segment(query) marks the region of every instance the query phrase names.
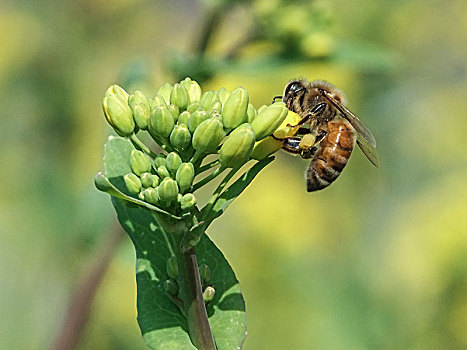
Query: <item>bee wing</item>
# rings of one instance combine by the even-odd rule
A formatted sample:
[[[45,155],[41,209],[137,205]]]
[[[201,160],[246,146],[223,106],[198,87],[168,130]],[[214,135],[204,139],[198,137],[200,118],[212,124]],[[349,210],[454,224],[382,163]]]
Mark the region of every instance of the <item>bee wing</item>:
[[[344,118],[347,119],[357,132],[362,137],[368,142],[371,147],[376,148],[376,141],[373,135],[369,129],[365,127],[361,121],[353,113],[334,98],[331,94],[324,90],[320,89],[320,90],[324,97],[330,101],[334,107],[336,107],[341,113]]]
[[[357,134],[357,142],[359,146],[363,152],[367,157],[376,167],[380,166],[379,158],[376,151],[376,141],[373,135],[369,129],[365,127],[361,121],[353,113],[334,98],[331,94],[324,90],[320,89],[320,91],[325,98],[335,107],[339,110],[341,114],[352,126],[356,130]]]
[[[358,133],[357,136],[357,143],[362,151],[371,162],[371,163],[377,167],[380,167],[380,164],[378,155],[375,147],[368,143],[369,142]]]

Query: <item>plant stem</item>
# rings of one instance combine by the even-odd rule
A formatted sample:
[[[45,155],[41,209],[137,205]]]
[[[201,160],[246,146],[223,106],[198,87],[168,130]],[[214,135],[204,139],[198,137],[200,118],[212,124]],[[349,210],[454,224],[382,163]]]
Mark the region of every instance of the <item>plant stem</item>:
[[[187,231],[187,227],[182,221],[175,221],[153,212],[153,214],[156,220],[168,239],[169,246],[171,246],[171,252],[176,256],[179,273],[178,281],[180,288],[180,296],[184,305],[184,309],[187,321],[188,331],[192,343],[200,350],[216,350],[213,336],[210,327],[203,297],[202,284],[199,272],[195,249],[191,248],[184,253],[180,252],[180,243]]]
[[[219,164],[219,160],[217,159],[213,161],[202,166],[198,169],[197,174],[198,175],[205,171],[210,169],[218,164]]]
[[[203,152],[196,150],[193,156],[190,160],[190,161],[195,167],[199,166],[198,162],[201,162],[204,155],[205,155],[204,152]]]
[[[192,192],[194,192],[212,180],[223,172],[226,168],[222,166],[218,168],[213,172],[195,184],[193,185]]]
[[[192,343],[200,350],[215,350],[216,348],[210,327],[203,297],[202,290],[201,279],[199,273],[197,260],[194,247],[182,255],[177,246],[176,252],[179,274],[180,294],[184,303],[185,312],[187,319],[188,330]]]
[[[161,146],[165,151],[169,152],[173,152],[174,150],[174,148],[172,147],[168,137],[161,137],[162,142]]]
[[[222,181],[218,186],[206,205],[202,210],[203,213],[202,220],[206,219],[206,215],[207,215],[221,193],[227,184],[232,178],[239,169],[238,167],[236,168],[232,168]]]
[[[153,158],[157,157],[156,156],[156,154],[149,149],[135,134],[132,134],[130,138],[131,142],[135,145],[135,147],[143,151],[149,155]]]

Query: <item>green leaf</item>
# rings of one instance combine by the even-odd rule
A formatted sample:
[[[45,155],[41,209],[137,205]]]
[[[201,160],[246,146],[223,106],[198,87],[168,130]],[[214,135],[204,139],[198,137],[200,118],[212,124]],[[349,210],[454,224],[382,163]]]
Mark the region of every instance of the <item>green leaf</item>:
[[[96,188],[102,191],[107,193],[114,197],[142,206],[154,211],[171,217],[172,219],[181,220],[181,218],[176,216],[153,205],[125,194],[121,191],[114,185],[112,183],[106,176],[99,172],[95,177],[95,184]]]
[[[167,259],[172,255],[168,241],[170,237],[166,237],[157,224],[150,210],[130,204],[117,198],[112,198],[112,202],[117,212],[120,222],[129,235],[135,247],[137,260],[136,269],[138,322],[144,339],[152,349],[195,349],[190,340],[187,330],[186,320],[177,307],[167,296],[164,291],[164,281],[168,279],[166,268]],[[207,265],[211,268],[213,276],[212,283],[216,291],[213,301],[208,304],[207,310],[211,327],[218,349],[240,349],[246,336],[246,321],[244,300],[237,280],[233,271],[221,252],[207,236],[203,236],[196,248],[198,263]],[[126,192],[122,177],[130,171],[129,160],[130,154],[134,147],[128,140],[118,137],[110,137],[106,145],[104,158],[106,175],[113,184],[123,192]]]

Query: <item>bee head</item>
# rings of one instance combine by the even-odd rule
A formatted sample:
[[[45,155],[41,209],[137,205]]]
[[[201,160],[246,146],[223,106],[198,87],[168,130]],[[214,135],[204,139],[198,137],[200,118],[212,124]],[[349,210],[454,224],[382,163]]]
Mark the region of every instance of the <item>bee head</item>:
[[[304,82],[303,81],[295,80],[291,80],[286,86],[284,90],[283,99],[283,101],[289,109],[293,111],[292,105],[294,100],[295,100],[300,96],[306,92],[306,86]]]

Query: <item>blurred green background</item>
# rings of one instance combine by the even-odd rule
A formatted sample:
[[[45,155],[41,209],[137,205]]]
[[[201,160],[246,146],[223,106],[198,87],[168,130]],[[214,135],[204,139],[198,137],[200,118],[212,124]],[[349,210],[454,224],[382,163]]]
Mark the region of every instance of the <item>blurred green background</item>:
[[[151,95],[166,81],[173,83],[188,75],[200,81],[204,90],[242,86],[249,90],[251,102],[258,107],[280,94],[290,78],[327,79],[346,92],[350,107],[374,133],[383,167],[375,169],[357,149],[341,177],[327,190],[310,194],[305,191],[304,172],[309,162],[282,152],[208,232],[235,269],[246,300],[249,332],[244,349],[467,349],[467,156],[465,141],[467,133],[467,1],[407,1],[345,0],[292,2],[275,0],[198,2],[188,1],[86,0],[72,1],[7,1],[0,2],[0,133],[1,137],[0,176],[0,349],[50,349],[62,326],[71,294],[101,257],[115,229],[115,214],[108,197],[93,187],[93,175],[103,168],[103,145],[111,132],[101,112],[101,100],[107,87],[116,82],[128,90],[139,88]],[[115,251],[99,288],[77,349],[146,349],[136,322],[134,252],[127,236]]]

